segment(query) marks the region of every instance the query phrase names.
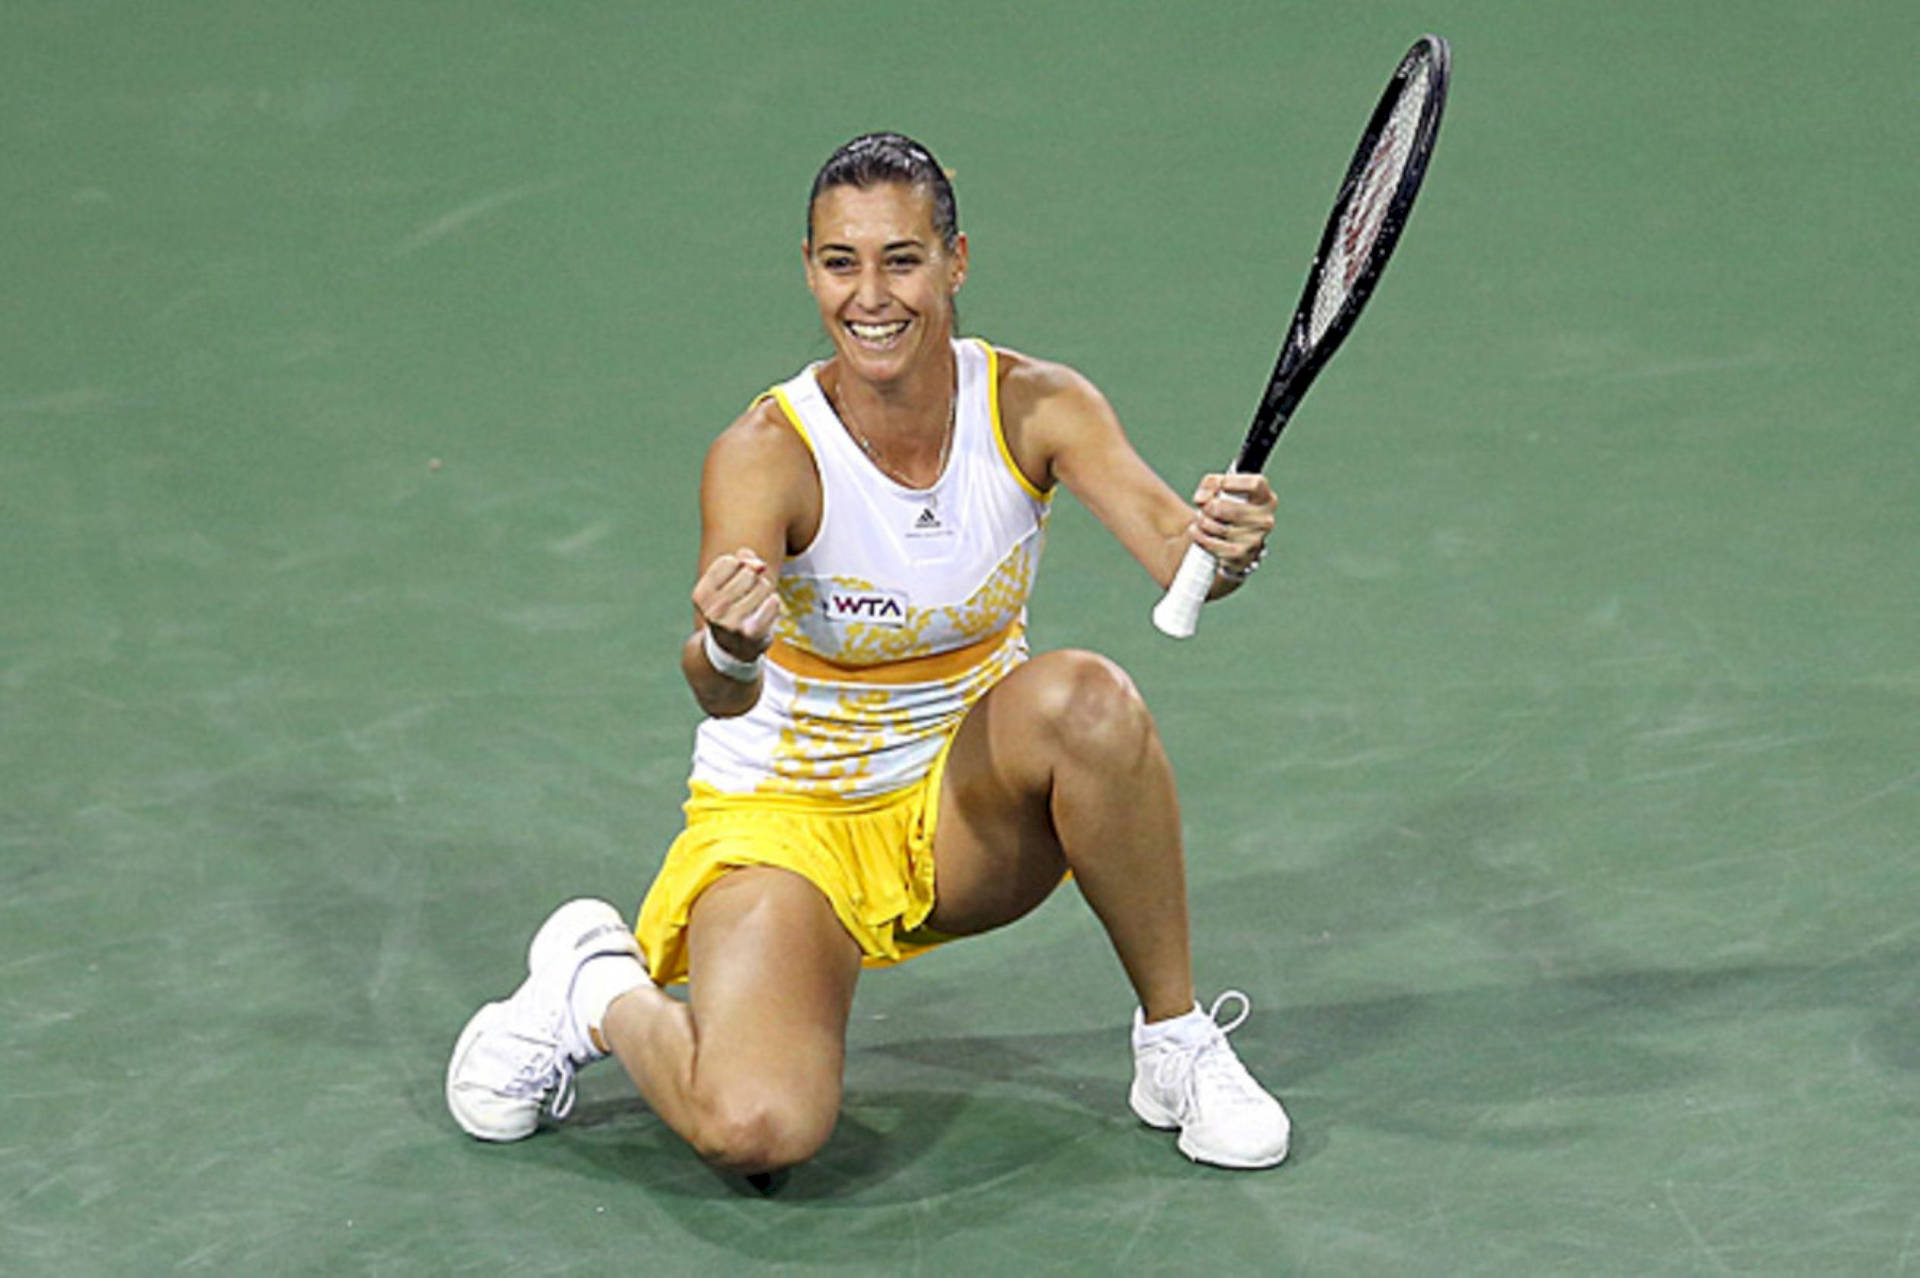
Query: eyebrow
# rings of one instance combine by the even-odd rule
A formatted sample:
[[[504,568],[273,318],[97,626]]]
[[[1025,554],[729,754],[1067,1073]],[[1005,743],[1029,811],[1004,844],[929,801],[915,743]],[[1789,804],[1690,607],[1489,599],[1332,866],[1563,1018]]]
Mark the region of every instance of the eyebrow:
[[[891,241],[882,246],[882,252],[890,252],[904,248],[926,248],[926,242],[916,238]],[[822,253],[830,251],[857,252],[855,246],[837,242],[830,242],[816,246],[815,253]]]

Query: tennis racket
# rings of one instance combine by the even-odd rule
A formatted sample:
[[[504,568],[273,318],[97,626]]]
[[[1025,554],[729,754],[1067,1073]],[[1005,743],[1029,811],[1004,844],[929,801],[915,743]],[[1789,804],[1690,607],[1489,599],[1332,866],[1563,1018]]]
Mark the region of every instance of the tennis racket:
[[[1232,470],[1241,473],[1261,471],[1300,400],[1346,336],[1371,295],[1396,244],[1424,176],[1441,119],[1450,75],[1450,46],[1442,37],[1426,34],[1406,53],[1375,109],[1338,192],[1274,368]],[[1170,587],[1151,613],[1157,629],[1181,639],[1193,633],[1217,569],[1216,557],[1197,545],[1189,547]]]

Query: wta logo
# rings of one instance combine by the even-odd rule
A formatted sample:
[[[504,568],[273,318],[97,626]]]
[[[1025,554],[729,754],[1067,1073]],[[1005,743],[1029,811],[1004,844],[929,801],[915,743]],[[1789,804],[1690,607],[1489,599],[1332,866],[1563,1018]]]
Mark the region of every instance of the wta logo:
[[[841,623],[861,623],[892,628],[904,627],[908,618],[908,597],[905,592],[880,590],[852,591],[829,589],[821,600],[821,607],[828,620]]]

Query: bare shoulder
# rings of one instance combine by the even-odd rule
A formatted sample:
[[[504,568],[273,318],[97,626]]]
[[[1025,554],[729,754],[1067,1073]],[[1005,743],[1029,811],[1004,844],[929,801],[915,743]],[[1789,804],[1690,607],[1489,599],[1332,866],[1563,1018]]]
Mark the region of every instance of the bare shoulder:
[[[810,542],[819,520],[821,505],[820,483],[811,447],[770,394],[755,402],[716,437],[708,449],[702,479],[703,520],[711,533],[743,523],[761,526],[760,536],[744,539],[756,546],[770,524],[779,528],[790,552]],[[719,538],[730,547],[738,538],[729,530]]]
[[[999,348],[999,387],[1002,421],[1008,447],[1023,472],[1043,490],[1062,478],[1061,459],[1092,437],[1118,436],[1120,426],[1106,398],[1090,379],[1069,365]]]
[[[1043,413],[1048,414],[1091,409],[1107,410],[1105,398],[1091,380],[1069,365],[1039,358],[1006,348],[997,348],[999,359],[999,385],[1003,415]]]
[[[1074,494],[1162,585],[1170,581],[1184,548],[1192,512],[1136,452],[1108,400],[1089,378],[1067,365],[1006,351],[1001,362],[1000,385],[1002,415],[1007,443],[1021,469],[1029,476],[1044,476],[1043,489],[1061,484]]]
[[[769,466],[780,467],[797,465],[810,472],[812,468],[811,451],[799,430],[788,418],[776,399],[768,394],[757,400],[716,437],[709,449],[708,464]]]

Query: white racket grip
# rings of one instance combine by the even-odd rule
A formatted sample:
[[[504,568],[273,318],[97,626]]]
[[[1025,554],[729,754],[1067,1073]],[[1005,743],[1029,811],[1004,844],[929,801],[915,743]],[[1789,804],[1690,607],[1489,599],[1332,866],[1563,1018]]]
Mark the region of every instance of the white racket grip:
[[[1198,545],[1189,545],[1175,576],[1163,597],[1152,611],[1152,623],[1163,633],[1174,638],[1187,638],[1195,632],[1198,618],[1212,586],[1218,562],[1215,556]]]

